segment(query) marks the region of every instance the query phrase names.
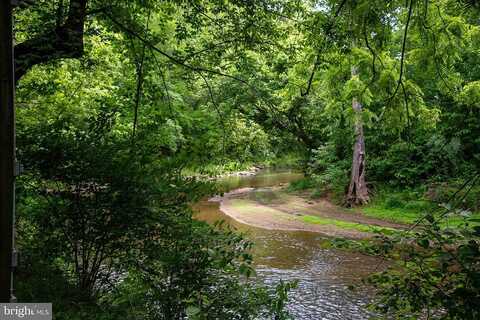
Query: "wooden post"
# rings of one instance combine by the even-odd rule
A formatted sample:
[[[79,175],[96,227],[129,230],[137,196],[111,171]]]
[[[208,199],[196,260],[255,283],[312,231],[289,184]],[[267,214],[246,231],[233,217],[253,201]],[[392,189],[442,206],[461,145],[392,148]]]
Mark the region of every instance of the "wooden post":
[[[15,189],[14,185],[15,175],[15,125],[14,92],[15,88],[14,79],[13,44],[12,15],[12,4],[11,0],[0,0],[0,302],[5,303],[10,302],[12,295],[12,261],[13,239],[13,230],[15,203]]]

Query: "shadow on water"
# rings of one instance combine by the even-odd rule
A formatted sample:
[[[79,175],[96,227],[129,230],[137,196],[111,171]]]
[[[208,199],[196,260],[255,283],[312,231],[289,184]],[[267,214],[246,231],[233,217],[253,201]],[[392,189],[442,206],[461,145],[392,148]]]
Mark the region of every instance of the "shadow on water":
[[[224,220],[255,242],[254,254],[257,275],[268,284],[273,284],[281,280],[288,281],[299,280],[298,287],[290,295],[290,302],[288,307],[295,319],[342,319],[347,320],[368,319],[371,315],[365,308],[371,294],[370,290],[361,284],[361,279],[376,270],[379,264],[379,259],[355,253],[322,248],[323,238],[316,233],[297,231],[281,231],[261,229],[241,224],[222,213],[219,209],[219,203],[205,200],[194,206],[196,218],[212,223],[219,220]],[[265,171],[253,176],[235,176],[224,178],[218,182],[228,190],[245,187],[263,187],[280,185],[302,178],[301,174],[290,171]],[[350,286],[356,286],[355,291],[349,290]]]

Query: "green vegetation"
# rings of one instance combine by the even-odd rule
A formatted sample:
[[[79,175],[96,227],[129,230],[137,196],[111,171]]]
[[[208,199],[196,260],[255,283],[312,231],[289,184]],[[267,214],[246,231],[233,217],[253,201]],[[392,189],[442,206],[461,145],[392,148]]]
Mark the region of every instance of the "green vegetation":
[[[422,211],[412,210],[407,210],[403,208],[388,208],[381,206],[369,205],[368,207],[362,208],[362,213],[368,216],[382,219],[394,222],[409,224],[412,224],[420,218],[422,217],[423,213]]]
[[[352,230],[378,232],[378,253],[399,263],[372,280],[379,289],[374,309],[385,318],[480,319],[480,234],[478,225],[480,206],[480,25],[480,4],[472,0],[244,0],[128,0],[20,0],[14,13],[17,157],[27,170],[17,180],[17,244],[23,259],[15,274],[19,301],[54,301],[57,319],[287,319],[286,305],[291,284],[253,282],[252,243],[223,225],[210,225],[193,219],[190,206],[201,198],[217,193],[217,185],[202,178],[259,166],[297,166],[307,177],[290,185],[289,192],[309,190],[312,198],[324,197],[370,216],[415,225],[411,232],[393,232],[386,228],[307,216],[298,218],[310,224],[329,224]],[[268,194],[256,194],[254,199],[268,204],[279,200]]]
[[[405,224],[413,224],[428,213],[436,213],[437,217],[446,209],[441,205],[445,203],[426,199],[417,192],[411,192],[405,191],[401,192],[397,192],[390,190],[390,192],[384,190],[384,194],[377,195],[370,204],[361,208],[360,211],[367,216]],[[458,215],[452,214],[442,218],[441,225],[445,227],[450,227],[462,224],[464,221],[464,217]],[[476,218],[480,217],[479,211],[467,214],[472,218]],[[470,205],[466,201],[462,201],[463,208],[476,208]]]
[[[360,212],[366,216],[403,224],[413,224],[428,213],[435,213],[439,214],[445,209],[444,206],[454,194],[458,191],[460,187],[456,181],[452,180],[439,186],[435,185],[431,186],[425,185],[414,189],[405,187],[401,189],[381,184],[377,186],[379,188],[368,204],[361,207],[357,207],[350,209],[351,211]],[[312,176],[290,183],[287,189],[290,192],[307,192],[311,198],[327,198],[338,205],[342,205],[343,197],[343,192],[335,191],[335,187],[332,188],[328,185],[322,184],[317,176]],[[464,209],[468,216],[475,219],[480,217],[478,198],[479,187],[474,187],[467,193],[461,191],[458,195],[462,200],[459,207]],[[445,227],[450,227],[464,223],[464,217],[453,214],[443,217],[441,225]],[[336,188],[341,188],[338,184]]]
[[[350,222],[339,220],[307,215],[301,217],[302,221],[313,224],[330,225],[341,228],[349,230],[357,230],[357,231],[373,233],[391,234],[396,231],[393,228],[381,227],[376,226]]]

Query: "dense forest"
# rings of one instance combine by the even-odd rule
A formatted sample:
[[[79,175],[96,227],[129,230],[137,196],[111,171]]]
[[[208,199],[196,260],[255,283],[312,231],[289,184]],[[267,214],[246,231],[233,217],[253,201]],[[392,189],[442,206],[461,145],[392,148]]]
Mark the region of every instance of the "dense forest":
[[[21,256],[15,271],[14,294],[20,302],[53,302],[54,319],[293,319],[291,297],[298,292],[295,281],[266,282],[256,276],[254,241],[225,222],[209,223],[195,217],[194,205],[203,199],[222,196],[226,191],[216,180],[254,168],[290,168],[303,177],[270,192],[281,199],[304,199],[306,206],[327,202],[331,211],[322,216],[304,214],[301,207],[293,206],[287,218],[278,217],[285,229],[325,232],[329,250],[354,251],[389,262],[363,282],[374,291],[367,307],[372,319],[480,319],[480,2],[475,0],[222,0],[22,0],[13,12],[16,128],[16,155],[25,170],[16,180],[16,247]],[[229,199],[220,206],[240,215],[254,201]],[[258,197],[254,200],[268,207],[273,217],[280,205]]]

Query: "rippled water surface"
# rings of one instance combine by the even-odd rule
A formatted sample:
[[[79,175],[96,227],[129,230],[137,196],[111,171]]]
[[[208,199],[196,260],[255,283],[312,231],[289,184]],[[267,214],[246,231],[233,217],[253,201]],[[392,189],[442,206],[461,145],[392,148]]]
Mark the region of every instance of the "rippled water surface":
[[[249,238],[255,242],[254,258],[258,276],[268,284],[274,284],[280,280],[298,280],[298,287],[290,295],[290,302],[288,307],[296,319],[324,319],[355,320],[368,319],[370,314],[364,307],[369,300],[370,290],[361,284],[361,279],[378,268],[380,262],[375,258],[359,254],[321,248],[322,238],[317,234],[306,232],[276,231],[256,228],[244,225],[234,221],[220,211],[218,202],[203,201],[195,206],[196,216],[200,219],[210,222],[223,219],[241,231],[246,232]],[[262,187],[283,184],[301,178],[301,174],[288,171],[277,172],[265,171],[255,176],[241,177],[230,177],[222,179],[221,183],[229,189],[245,187]],[[357,288],[352,291],[351,286]]]

